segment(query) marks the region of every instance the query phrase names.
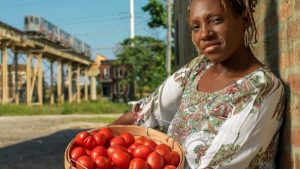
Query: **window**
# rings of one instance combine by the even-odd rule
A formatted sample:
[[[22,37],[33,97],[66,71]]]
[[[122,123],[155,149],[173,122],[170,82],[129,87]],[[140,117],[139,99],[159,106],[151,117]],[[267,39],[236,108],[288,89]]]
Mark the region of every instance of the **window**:
[[[119,83],[119,93],[122,94],[123,94],[123,84],[121,83]]]
[[[29,19],[28,21],[28,17],[25,17],[25,21],[24,19],[25,23],[25,25],[28,25]]]
[[[123,78],[124,74],[123,68],[121,67],[119,67],[118,70],[118,77]]]
[[[109,79],[109,73],[108,68],[104,68],[103,72],[104,78],[105,79]]]
[[[29,17],[29,22],[32,23],[33,23],[33,17]]]
[[[40,18],[36,17],[34,19],[34,24],[39,25],[39,19]]]

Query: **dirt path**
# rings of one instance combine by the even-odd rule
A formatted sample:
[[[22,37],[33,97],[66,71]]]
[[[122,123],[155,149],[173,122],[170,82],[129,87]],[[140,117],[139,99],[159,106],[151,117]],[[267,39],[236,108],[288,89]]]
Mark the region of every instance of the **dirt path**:
[[[64,158],[63,156],[65,149],[69,142],[79,131],[97,127],[105,126],[107,124],[103,124],[88,122],[76,121],[76,119],[101,117],[105,118],[110,117],[116,118],[120,115],[51,115],[47,116],[24,116],[4,117],[0,117],[0,168],[3,169],[64,169]]]

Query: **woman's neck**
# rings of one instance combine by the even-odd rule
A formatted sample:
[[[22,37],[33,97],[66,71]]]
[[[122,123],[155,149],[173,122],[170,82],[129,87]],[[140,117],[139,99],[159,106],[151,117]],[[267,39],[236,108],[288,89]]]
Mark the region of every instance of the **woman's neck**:
[[[227,76],[237,76],[249,73],[253,71],[262,66],[262,65],[256,58],[253,54],[250,48],[244,46],[238,51],[229,59],[223,62],[217,63],[215,63],[214,68],[215,71],[221,74],[223,74]]]

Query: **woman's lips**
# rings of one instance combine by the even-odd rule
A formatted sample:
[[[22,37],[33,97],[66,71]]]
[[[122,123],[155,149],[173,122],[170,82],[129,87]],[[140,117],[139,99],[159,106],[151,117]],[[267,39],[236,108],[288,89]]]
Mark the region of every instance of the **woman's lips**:
[[[207,53],[211,53],[215,52],[220,49],[221,45],[220,43],[215,43],[217,44],[212,44],[207,46],[207,47],[204,48],[203,52],[207,54]]]

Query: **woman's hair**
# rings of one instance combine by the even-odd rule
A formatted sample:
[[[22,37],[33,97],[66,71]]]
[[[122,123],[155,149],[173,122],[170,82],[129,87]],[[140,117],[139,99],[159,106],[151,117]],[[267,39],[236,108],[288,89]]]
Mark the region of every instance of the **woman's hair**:
[[[244,19],[246,25],[245,30],[245,45],[247,46],[253,44],[255,44],[257,41],[257,30],[254,19],[253,14],[255,12],[254,8],[255,9],[257,2],[257,0],[221,0],[222,3],[225,9],[227,9],[226,6],[229,5],[235,14],[239,15],[246,15],[244,16],[243,17],[243,21]],[[192,0],[190,0],[191,3]],[[188,10],[189,12],[189,7]]]
[[[254,19],[253,14],[255,12],[254,8],[255,9],[257,2],[257,0],[221,0],[224,7],[226,10],[226,4],[229,4],[235,13],[235,14],[242,15],[244,14],[243,18],[247,26],[245,28],[246,33],[245,36],[245,44],[248,45],[255,44],[257,41],[257,30]],[[229,2],[227,3],[224,2]]]

